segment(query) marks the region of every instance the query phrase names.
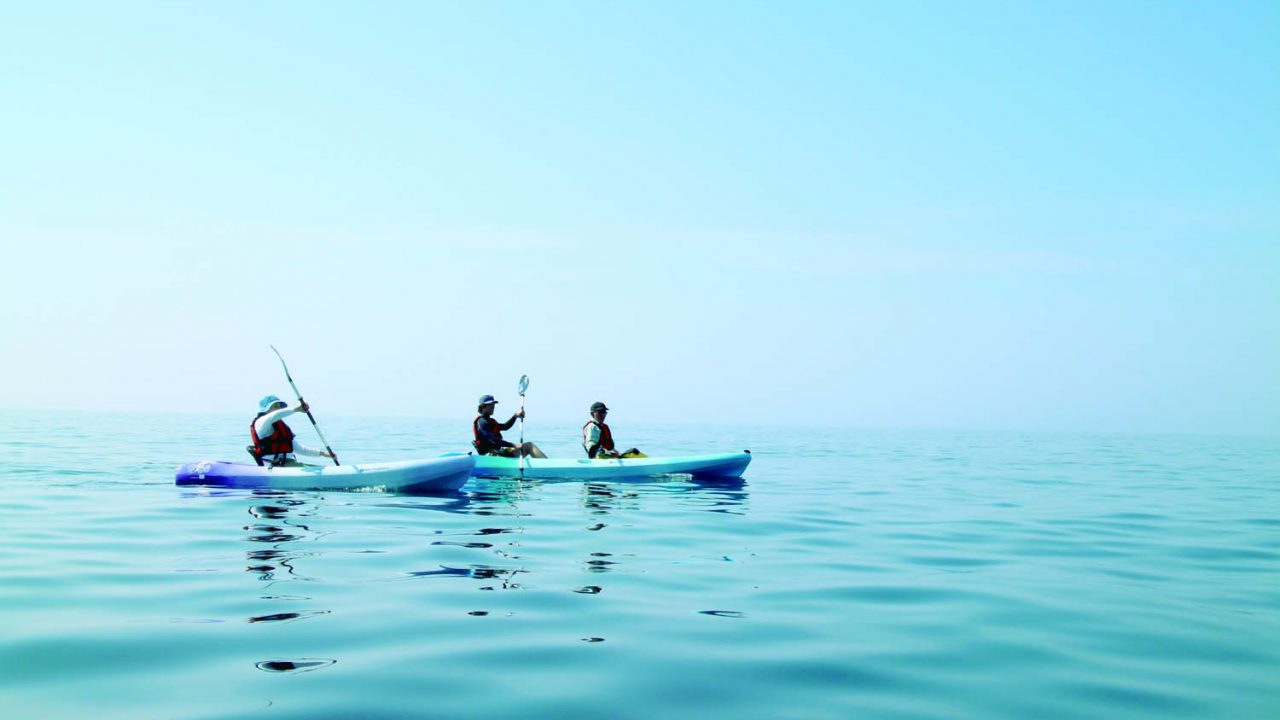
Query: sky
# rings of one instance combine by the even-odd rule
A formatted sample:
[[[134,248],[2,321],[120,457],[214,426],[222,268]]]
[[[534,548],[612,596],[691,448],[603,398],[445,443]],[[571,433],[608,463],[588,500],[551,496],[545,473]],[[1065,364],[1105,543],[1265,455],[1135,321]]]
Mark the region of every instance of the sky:
[[[518,377],[529,374],[529,418],[579,418],[596,399],[609,403],[612,421],[1280,435],[1280,4],[1272,2],[742,2],[0,3],[0,409],[254,412],[262,394],[291,394],[269,345],[279,348],[316,413],[470,418],[483,392],[514,410]]]

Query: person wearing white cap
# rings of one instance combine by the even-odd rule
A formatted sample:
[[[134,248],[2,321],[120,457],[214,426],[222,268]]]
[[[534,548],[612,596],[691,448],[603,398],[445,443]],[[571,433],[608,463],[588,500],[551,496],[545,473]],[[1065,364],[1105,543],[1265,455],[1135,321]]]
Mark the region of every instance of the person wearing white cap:
[[[295,455],[330,458],[334,457],[328,451],[309,447],[295,441],[295,435],[283,419],[297,412],[305,412],[310,408],[304,401],[295,408],[291,408],[277,396],[267,395],[261,399],[258,413],[250,427],[251,438],[253,443],[248,449],[259,465],[269,465],[273,467],[301,466]]]
[[[480,397],[478,404],[478,415],[473,422],[474,445],[478,455],[493,455],[509,457],[515,457],[519,455],[541,458],[547,457],[533,442],[525,442],[522,447],[503,439],[501,431],[510,429],[518,418],[524,418],[524,411],[520,410],[504,423],[497,422],[492,416],[497,402],[494,396],[487,394]]]
[[[621,453],[616,450],[609,426],[604,421],[609,409],[603,402],[596,402],[591,405],[590,410],[591,419],[583,427],[583,446],[589,458],[596,459],[640,458],[647,456],[634,447]]]

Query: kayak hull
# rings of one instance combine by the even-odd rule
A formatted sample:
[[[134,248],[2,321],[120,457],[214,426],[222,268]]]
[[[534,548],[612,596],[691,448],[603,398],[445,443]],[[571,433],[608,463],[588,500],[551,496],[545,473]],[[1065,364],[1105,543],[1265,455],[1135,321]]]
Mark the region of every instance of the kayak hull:
[[[624,459],[550,458],[524,458],[523,478],[550,480],[619,480],[653,478],[674,475],[689,475],[696,479],[731,479],[740,477],[752,458],[749,451],[723,454],[661,458],[655,457]],[[521,476],[519,459],[489,456],[476,457],[473,476],[490,478],[509,478]]]
[[[376,490],[406,493],[430,493],[456,491],[470,478],[475,459],[471,454],[448,454],[435,458],[394,462],[336,466],[268,467],[219,461],[201,461],[182,465],[176,473],[175,484],[182,486],[207,486],[229,488],[291,490]]]

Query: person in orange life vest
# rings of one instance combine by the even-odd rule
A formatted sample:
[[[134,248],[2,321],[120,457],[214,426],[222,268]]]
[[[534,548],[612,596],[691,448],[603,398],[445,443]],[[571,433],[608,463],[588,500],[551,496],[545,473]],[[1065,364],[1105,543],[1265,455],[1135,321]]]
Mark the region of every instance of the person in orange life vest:
[[[608,425],[604,423],[608,410],[604,403],[596,402],[591,405],[590,410],[591,419],[583,427],[583,446],[589,458],[612,458],[645,457],[638,449],[633,448],[621,453],[617,451]]]
[[[283,419],[297,412],[305,412],[310,408],[305,402],[294,408],[289,408],[285,402],[273,395],[267,395],[260,400],[259,411],[250,427],[251,437],[253,444],[250,448],[251,453],[259,463],[275,467],[294,467],[302,465],[296,458],[298,454],[316,457],[333,458],[328,451],[308,447],[295,441],[295,435]]]
[[[474,447],[479,455],[493,455],[511,457],[522,455],[537,458],[547,457],[533,442],[527,442],[521,447],[502,438],[501,431],[510,429],[516,420],[525,416],[523,410],[516,413],[505,423],[499,423],[492,416],[497,402],[492,395],[485,394],[479,399],[478,408],[479,414],[473,422]]]

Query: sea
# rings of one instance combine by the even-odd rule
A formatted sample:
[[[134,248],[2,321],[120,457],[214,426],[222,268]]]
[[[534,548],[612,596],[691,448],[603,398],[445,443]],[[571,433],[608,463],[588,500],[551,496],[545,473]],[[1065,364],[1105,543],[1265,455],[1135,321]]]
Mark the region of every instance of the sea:
[[[612,424],[619,442],[657,456],[752,450],[753,462],[739,481],[698,482],[679,477],[635,482],[472,481],[455,494],[416,496],[369,492],[268,492],[175,487],[174,472],[180,463],[203,459],[247,460],[247,416],[3,411],[0,422],[0,717],[39,719],[316,718],[917,719],[1065,718],[1274,720],[1280,717],[1280,439],[1270,438],[669,425]],[[344,464],[424,457],[467,449],[470,417],[444,419],[321,417],[323,431]],[[533,423],[524,432],[551,455],[576,455],[579,423]],[[320,444],[304,420],[294,419],[301,441]]]

